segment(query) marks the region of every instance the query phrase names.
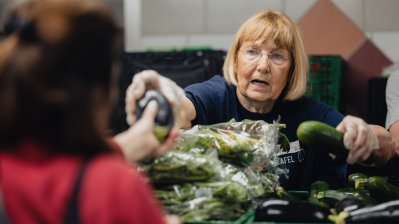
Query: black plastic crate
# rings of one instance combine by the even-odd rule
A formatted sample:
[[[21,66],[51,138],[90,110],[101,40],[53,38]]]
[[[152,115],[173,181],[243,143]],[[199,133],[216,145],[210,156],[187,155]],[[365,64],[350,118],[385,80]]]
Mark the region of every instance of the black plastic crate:
[[[183,88],[191,84],[205,81],[215,75],[222,75],[222,69],[226,52],[221,50],[204,50],[188,49],[190,50],[176,51],[150,52],[140,52],[124,53],[121,58],[122,66],[119,82],[119,100],[111,121],[111,129],[112,133],[117,133],[127,129],[129,125],[126,123],[125,104],[125,94],[126,90],[131,83],[134,74],[149,69],[155,70],[176,82],[179,86]]]
[[[333,55],[327,56],[320,56],[314,55],[310,57],[310,63],[308,80],[307,82],[308,86],[306,94],[317,100],[333,107],[339,111],[341,103],[340,101],[341,93],[341,85],[343,73],[343,61],[341,57]]]

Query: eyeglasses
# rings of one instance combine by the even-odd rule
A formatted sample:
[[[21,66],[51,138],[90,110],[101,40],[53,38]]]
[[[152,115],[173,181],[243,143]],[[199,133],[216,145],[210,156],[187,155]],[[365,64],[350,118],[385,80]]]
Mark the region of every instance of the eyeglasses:
[[[277,65],[281,65],[285,63],[285,62],[289,60],[289,56],[288,56],[282,52],[278,51],[270,52],[271,53],[266,52],[262,52],[260,49],[254,48],[248,48],[244,50],[237,50],[244,53],[244,58],[249,62],[253,63],[257,63],[263,55],[267,55],[268,60],[272,62],[273,64]]]

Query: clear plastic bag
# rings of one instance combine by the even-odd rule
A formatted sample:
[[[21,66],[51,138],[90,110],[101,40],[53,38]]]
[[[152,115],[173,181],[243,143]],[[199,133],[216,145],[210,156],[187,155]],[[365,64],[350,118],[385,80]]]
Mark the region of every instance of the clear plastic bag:
[[[241,122],[234,121],[204,126],[195,126],[191,129],[182,131],[173,148],[163,156],[152,161],[147,167],[148,174],[155,185],[157,196],[168,212],[182,216],[184,221],[231,220],[237,217],[237,214],[242,214],[250,208],[255,206],[260,199],[274,194],[279,187],[278,176],[286,172],[278,167],[278,155],[283,149],[279,143],[280,129],[284,126],[277,123],[271,124],[261,121],[245,120]]]

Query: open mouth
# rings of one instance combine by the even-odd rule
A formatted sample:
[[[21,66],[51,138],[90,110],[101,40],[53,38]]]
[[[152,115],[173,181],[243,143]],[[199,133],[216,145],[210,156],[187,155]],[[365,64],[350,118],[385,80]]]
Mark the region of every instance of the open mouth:
[[[267,81],[259,80],[255,79],[251,81],[251,84],[257,86],[266,86],[270,85]]]

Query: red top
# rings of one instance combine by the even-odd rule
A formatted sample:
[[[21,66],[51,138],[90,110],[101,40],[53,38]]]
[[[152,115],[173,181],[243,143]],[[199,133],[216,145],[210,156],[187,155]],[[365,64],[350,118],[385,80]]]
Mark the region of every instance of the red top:
[[[17,149],[20,153],[0,153],[0,173],[1,189],[7,214],[12,223],[63,223],[68,201],[79,169],[82,163],[80,157],[64,156],[46,156],[44,152],[49,149],[32,143],[25,143]],[[164,223],[159,204],[152,195],[152,191],[149,185],[145,183],[142,175],[136,171],[135,167],[128,166],[121,157],[116,155],[102,155],[90,160],[79,192],[79,210],[81,223]]]

